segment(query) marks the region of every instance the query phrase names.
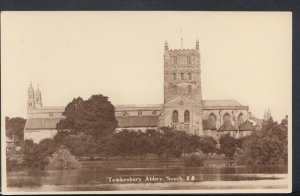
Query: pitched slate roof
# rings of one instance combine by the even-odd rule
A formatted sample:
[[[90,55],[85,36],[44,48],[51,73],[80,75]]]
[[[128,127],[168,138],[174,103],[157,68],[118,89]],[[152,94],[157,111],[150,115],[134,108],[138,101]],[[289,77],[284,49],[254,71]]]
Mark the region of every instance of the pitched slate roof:
[[[240,104],[240,103],[235,100],[230,99],[228,100],[202,100],[203,109],[235,109],[248,109],[248,106],[244,106]]]
[[[240,131],[251,131],[255,128],[253,126],[249,120],[246,120],[239,128]]]
[[[203,130],[217,130],[215,126],[216,125],[213,125],[211,121],[207,120],[203,120],[202,122]]]
[[[139,127],[156,127],[158,126],[159,118],[158,116],[116,116],[116,118],[118,122],[118,127],[121,128]]]
[[[65,106],[44,106],[42,107],[37,107],[33,109],[29,109],[30,112],[34,112],[47,111],[52,111],[63,112],[65,110]]]
[[[230,121],[225,121],[223,125],[219,128],[219,131],[237,131],[237,129],[232,125]]]
[[[158,111],[162,110],[162,105],[156,104],[139,105],[132,104],[130,105],[114,105],[115,109],[116,112],[121,111],[145,111],[150,110],[150,111],[154,110]]]
[[[62,119],[60,118],[33,118],[31,119],[27,119],[26,122],[25,126],[25,130],[32,129],[56,129],[56,127],[57,123]]]

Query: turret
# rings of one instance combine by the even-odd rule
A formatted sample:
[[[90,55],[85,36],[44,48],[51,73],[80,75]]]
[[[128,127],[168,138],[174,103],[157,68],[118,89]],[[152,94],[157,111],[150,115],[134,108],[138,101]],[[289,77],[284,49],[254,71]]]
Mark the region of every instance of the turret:
[[[31,81],[30,86],[28,89],[28,101],[27,108],[30,109],[34,108],[35,106],[35,105],[34,90],[32,84],[32,83]]]
[[[42,100],[41,91],[39,90],[39,86],[38,84],[37,89],[35,93],[35,106],[38,107],[42,107]]]
[[[199,40],[197,38],[196,42],[196,46],[195,48],[198,52],[199,50]]]
[[[165,51],[168,51],[169,50],[168,43],[169,42],[165,41],[165,46],[164,47]]]

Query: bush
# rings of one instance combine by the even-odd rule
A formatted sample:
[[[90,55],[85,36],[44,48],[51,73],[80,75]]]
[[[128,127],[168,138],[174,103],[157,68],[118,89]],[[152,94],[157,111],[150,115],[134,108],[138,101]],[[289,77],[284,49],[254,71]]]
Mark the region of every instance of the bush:
[[[62,147],[60,147],[49,159],[48,169],[72,169],[80,167],[80,163],[73,154],[70,153],[70,151]]]
[[[202,167],[204,165],[203,160],[203,158],[198,156],[194,156],[194,155],[190,157],[184,159],[184,166],[189,167]]]
[[[6,161],[7,171],[10,171],[15,170],[18,165],[18,161],[16,160],[8,159],[7,157]]]

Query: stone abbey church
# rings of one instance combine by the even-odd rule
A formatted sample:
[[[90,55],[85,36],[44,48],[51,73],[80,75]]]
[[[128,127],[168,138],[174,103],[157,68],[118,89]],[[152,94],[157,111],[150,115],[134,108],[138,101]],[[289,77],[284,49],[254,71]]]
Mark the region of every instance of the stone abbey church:
[[[234,137],[242,137],[251,133],[254,128],[249,118],[248,106],[242,105],[234,100],[202,100],[200,56],[199,43],[197,39],[194,49],[169,49],[167,41],[164,48],[164,103],[157,105],[115,105],[115,115],[118,122],[118,130],[127,129],[141,130],[152,129],[156,129],[163,126],[169,126],[192,134],[196,134],[202,136],[211,136],[217,139],[224,133],[229,133]],[[65,106],[43,106],[41,92],[38,87],[35,91],[31,83],[28,90],[27,119],[24,130],[24,139],[33,139],[34,142],[39,142],[41,139],[54,137],[57,131],[56,124],[63,118],[62,114],[64,110]]]

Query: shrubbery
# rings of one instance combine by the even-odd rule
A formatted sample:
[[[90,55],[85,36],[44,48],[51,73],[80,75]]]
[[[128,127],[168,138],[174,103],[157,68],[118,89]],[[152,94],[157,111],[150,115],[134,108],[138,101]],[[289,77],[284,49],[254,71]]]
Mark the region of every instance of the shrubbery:
[[[49,169],[72,169],[80,167],[80,163],[79,162],[74,155],[72,155],[68,149],[61,147],[50,157],[49,158],[49,163],[47,167]]]

